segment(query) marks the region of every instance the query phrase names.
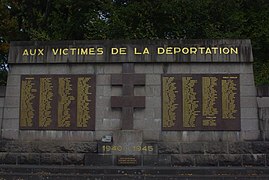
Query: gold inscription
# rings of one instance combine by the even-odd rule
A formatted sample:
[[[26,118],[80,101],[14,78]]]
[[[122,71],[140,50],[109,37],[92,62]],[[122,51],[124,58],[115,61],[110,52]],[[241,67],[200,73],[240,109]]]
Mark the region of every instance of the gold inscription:
[[[24,49],[23,52],[23,56],[44,56],[44,49],[40,48],[36,49]]]
[[[203,119],[202,125],[205,126],[209,126],[210,127],[218,125],[216,124],[216,120],[214,119],[205,119],[204,121]]]
[[[162,76],[162,130],[173,130],[171,131],[184,130],[240,130],[240,101],[239,80],[240,76],[237,74],[170,74]]]
[[[51,53],[55,56],[92,56],[97,56],[104,55],[109,50],[111,55],[125,55],[129,54],[140,55],[147,55],[155,53],[158,55],[174,55],[178,54],[187,55],[199,54],[204,55],[219,55],[223,54],[226,55],[230,54],[234,54],[239,55],[239,47],[207,47],[203,46],[197,47],[191,47],[181,46],[183,47],[176,46],[158,47],[158,46],[153,49],[149,47],[135,47],[131,48],[123,47],[112,47],[108,49],[101,47],[74,47],[52,48],[28,48],[22,49],[21,56],[46,56],[47,53]]]
[[[217,114],[218,112],[216,106],[215,108],[215,104],[217,97],[217,93],[216,89],[217,83],[217,78],[215,77],[202,77],[202,87],[203,107],[203,116],[213,116]]]
[[[197,85],[197,80],[193,80],[192,77],[182,77],[182,83],[183,109],[183,127],[195,127],[195,121],[199,111],[197,111],[198,106],[198,102],[196,97],[197,93],[194,91],[194,87],[196,83]]]
[[[134,165],[138,163],[136,158],[134,157],[120,157],[118,160],[118,164],[121,165]]]
[[[201,47],[168,47],[164,48],[162,47],[158,47],[157,50],[157,54],[161,55],[164,54],[170,55],[181,54],[213,54],[211,55],[220,54],[238,54],[238,47]]]
[[[63,56],[72,55],[102,55],[104,52],[103,48],[97,48],[92,47],[88,48],[53,48],[51,49],[53,54],[53,55],[57,56],[55,55],[65,55]]]
[[[110,152],[119,151],[117,152],[124,151],[140,152],[150,152],[154,151],[154,147],[152,146],[128,146],[114,145],[110,146],[112,145],[103,145],[102,147],[102,151],[105,152]]]
[[[202,77],[202,114],[203,116],[207,116],[209,119],[205,120],[203,120],[203,126],[216,126],[216,120],[211,120],[210,118],[213,116],[216,116],[218,113],[218,111],[216,107],[217,93],[216,87],[217,85],[217,80],[219,80],[215,77]]]
[[[40,87],[39,112],[39,127],[48,127],[51,123],[52,122],[51,111],[52,108],[51,103],[53,97],[52,86],[51,78],[40,78]]]
[[[70,79],[72,78],[59,78],[58,83],[59,81],[59,86],[58,93],[60,97],[60,99],[58,103],[58,127],[69,127],[71,126],[70,117],[71,119],[70,110],[70,106],[71,102],[75,100],[74,96],[71,95],[72,87]]]
[[[225,78],[225,80],[222,80],[222,118],[225,119],[235,119],[235,114],[237,111],[235,105],[235,97],[237,88],[235,83],[234,82],[233,78],[227,79],[229,78]]]
[[[89,95],[91,94],[90,91],[91,86],[89,85],[89,81],[91,80],[90,76],[89,78],[84,77],[80,77],[79,79],[78,77],[77,102],[77,127],[86,127],[88,126],[88,122],[90,118],[90,113],[89,108],[90,102]]]
[[[176,94],[178,93],[176,90],[176,83],[174,82],[175,78],[173,77],[163,77],[163,127],[174,127],[176,118],[176,115],[175,110],[177,109],[177,105],[179,105],[175,103],[176,99]]]
[[[36,96],[34,94],[38,91],[32,87],[35,85],[33,81],[35,79],[33,78],[27,78],[21,82],[21,109],[20,126],[23,127],[32,127],[33,125],[33,120],[35,112],[34,109],[33,105],[33,101]]]

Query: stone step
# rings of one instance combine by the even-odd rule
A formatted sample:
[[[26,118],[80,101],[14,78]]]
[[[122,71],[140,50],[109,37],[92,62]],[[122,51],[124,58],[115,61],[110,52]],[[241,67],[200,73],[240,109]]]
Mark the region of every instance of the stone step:
[[[90,180],[93,179],[97,180],[116,179],[146,179],[167,179],[171,180],[176,179],[256,179],[254,178],[263,179],[269,179],[269,168],[265,167],[144,167],[139,166],[133,167],[120,166],[116,167],[105,167],[101,166],[97,167],[89,166],[43,166],[21,165],[0,165],[0,180],[9,179],[78,179],[86,179]]]
[[[5,175],[0,175],[0,177],[4,180],[10,180],[8,179],[17,180],[42,180],[46,179],[47,180],[61,179],[70,180],[132,180],[136,179],[141,180],[176,180],[180,179],[181,180],[206,180],[210,179],[219,180],[251,180],[255,179],[260,180],[268,180],[269,176],[224,176],[214,175],[216,176],[210,175],[193,175],[189,176],[175,175],[149,175],[145,176],[139,175],[98,175],[69,175],[55,174],[41,175],[37,175],[27,174],[29,175],[21,174],[9,174]]]

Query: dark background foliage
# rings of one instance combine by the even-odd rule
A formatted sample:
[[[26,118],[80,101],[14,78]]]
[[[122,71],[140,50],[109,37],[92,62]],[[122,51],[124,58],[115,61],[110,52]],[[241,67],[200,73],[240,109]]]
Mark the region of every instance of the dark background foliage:
[[[104,39],[178,39],[182,38],[191,39],[218,39],[222,38],[231,39],[251,39],[253,47],[254,57],[254,68],[256,85],[269,84],[269,0],[162,0],[146,0],[142,1],[134,0],[91,0],[91,1],[79,0],[0,0],[0,77],[0,84],[4,85],[6,83],[8,47],[10,41],[17,40],[79,40]]]

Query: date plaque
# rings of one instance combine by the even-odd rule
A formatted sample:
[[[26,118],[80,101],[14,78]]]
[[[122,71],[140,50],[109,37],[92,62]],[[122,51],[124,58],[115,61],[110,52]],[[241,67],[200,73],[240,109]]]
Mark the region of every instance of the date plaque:
[[[120,166],[135,166],[140,165],[141,159],[140,161],[140,157],[136,156],[128,155],[124,155],[120,156],[117,156],[117,162],[116,164]]]

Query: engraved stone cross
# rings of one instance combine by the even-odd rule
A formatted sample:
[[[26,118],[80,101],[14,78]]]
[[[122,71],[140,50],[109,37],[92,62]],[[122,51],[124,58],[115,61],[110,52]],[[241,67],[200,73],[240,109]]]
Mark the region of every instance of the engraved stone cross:
[[[129,130],[133,129],[133,112],[134,108],[145,108],[145,96],[134,96],[134,86],[137,85],[145,85],[145,75],[143,74],[134,74],[134,64],[132,63],[124,63],[122,66],[122,74],[119,74],[111,75],[111,84],[114,85],[121,85],[122,87],[122,96],[111,96],[111,107],[114,108],[122,108],[122,129],[125,130]]]

